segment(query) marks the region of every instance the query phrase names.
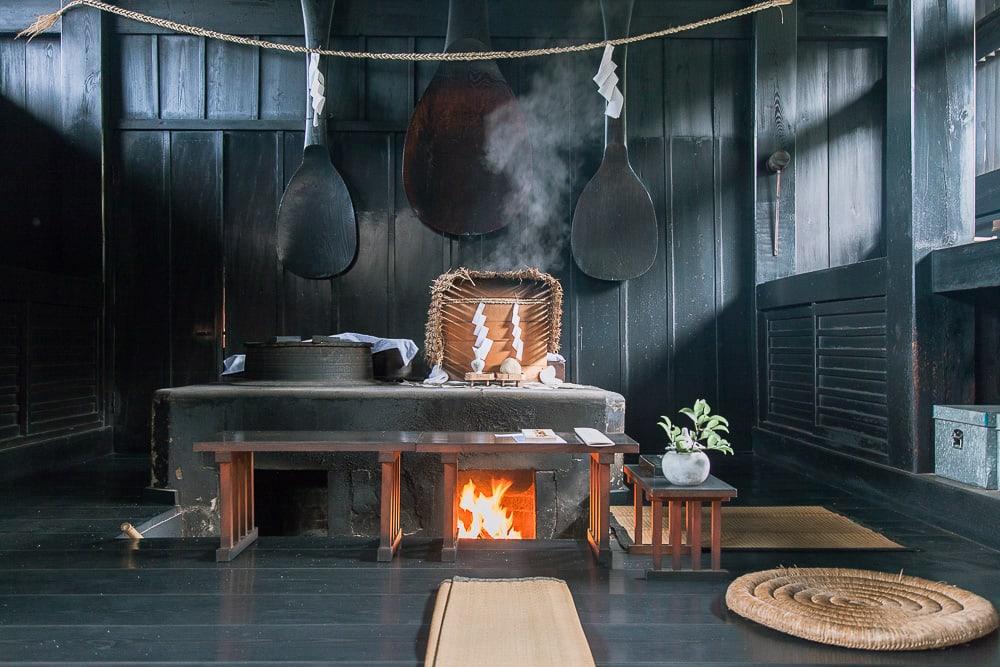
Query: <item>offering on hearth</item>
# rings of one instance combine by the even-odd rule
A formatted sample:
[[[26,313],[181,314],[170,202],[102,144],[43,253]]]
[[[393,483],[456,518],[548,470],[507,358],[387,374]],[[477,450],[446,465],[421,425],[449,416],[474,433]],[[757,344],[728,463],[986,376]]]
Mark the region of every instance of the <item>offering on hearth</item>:
[[[558,353],[562,308],[562,288],[554,277],[534,269],[501,272],[458,269],[438,277],[431,289],[432,297],[427,326],[426,352],[429,365],[440,364],[451,379],[488,382],[488,377],[471,378],[467,375],[494,376],[494,380],[514,386],[538,380],[540,372],[550,364],[548,355]],[[508,374],[500,365],[508,359],[518,364],[519,369]]]

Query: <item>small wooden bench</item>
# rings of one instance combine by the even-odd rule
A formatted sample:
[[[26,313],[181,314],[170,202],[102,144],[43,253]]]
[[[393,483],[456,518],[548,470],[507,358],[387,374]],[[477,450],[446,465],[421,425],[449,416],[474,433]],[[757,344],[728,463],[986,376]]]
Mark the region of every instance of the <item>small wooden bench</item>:
[[[662,566],[662,552],[665,547],[671,550],[671,564],[674,571],[680,571],[684,546],[690,551],[691,569],[696,571],[701,569],[702,502],[710,504],[710,536],[711,570],[721,571],[721,537],[722,525],[721,504],[737,496],[737,489],[711,475],[702,484],[695,486],[679,486],[671,484],[657,469],[642,462],[638,464],[626,464],[623,469],[626,480],[633,485],[633,503],[635,516],[634,531],[634,545],[629,548],[629,553],[651,553],[653,569],[658,572]],[[643,545],[643,497],[651,502],[651,545]],[[668,512],[668,545],[662,544],[663,518],[663,505],[666,501]],[[685,510],[685,521],[683,527],[687,534],[687,546],[682,541],[682,506]]]
[[[339,452],[374,452],[378,454],[381,470],[379,561],[391,561],[403,537],[400,524],[400,462],[403,451],[440,454],[443,470],[442,501],[442,560],[455,561],[458,541],[454,502],[458,458],[463,454],[493,453],[586,454],[590,456],[590,519],[587,539],[600,562],[610,562],[610,465],[618,453],[638,454],[639,444],[624,434],[608,435],[615,445],[601,448],[588,447],[572,433],[560,433],[567,443],[552,444],[518,443],[509,438],[499,438],[489,432],[349,431],[239,431],[218,433],[214,440],[195,443],[194,452],[214,452],[219,471],[220,545],[216,555],[218,561],[230,561],[256,539],[258,532],[254,521],[253,478],[253,458],[255,453],[266,452],[334,453]]]

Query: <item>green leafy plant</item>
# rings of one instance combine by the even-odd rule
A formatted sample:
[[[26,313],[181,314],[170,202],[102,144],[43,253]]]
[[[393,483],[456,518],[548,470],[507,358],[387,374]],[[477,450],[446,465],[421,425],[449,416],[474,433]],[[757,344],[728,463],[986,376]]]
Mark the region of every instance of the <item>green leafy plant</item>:
[[[729,434],[728,421],[720,415],[712,415],[709,404],[703,399],[698,399],[692,408],[683,408],[679,412],[687,416],[693,423],[693,428],[676,426],[667,416],[661,416],[661,421],[657,423],[667,435],[668,441],[666,450],[681,453],[690,453],[706,450],[713,450],[732,455],[734,450],[722,434]]]

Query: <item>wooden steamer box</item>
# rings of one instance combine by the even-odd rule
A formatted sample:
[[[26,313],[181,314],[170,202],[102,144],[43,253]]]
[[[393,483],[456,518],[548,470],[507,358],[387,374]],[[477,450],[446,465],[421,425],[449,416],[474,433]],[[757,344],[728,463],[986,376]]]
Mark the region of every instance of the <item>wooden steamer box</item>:
[[[458,269],[438,277],[432,287],[432,300],[428,319],[426,347],[429,364],[441,364],[451,379],[462,380],[471,370],[476,338],[472,319],[480,303],[484,303],[485,327],[494,343],[485,359],[484,373],[497,373],[502,362],[509,357],[515,357],[512,317],[514,305],[518,304],[523,352],[520,361],[526,381],[534,381],[548,364],[547,354],[558,352],[559,347],[562,299],[562,287],[554,277],[533,269],[503,272],[487,272]]]

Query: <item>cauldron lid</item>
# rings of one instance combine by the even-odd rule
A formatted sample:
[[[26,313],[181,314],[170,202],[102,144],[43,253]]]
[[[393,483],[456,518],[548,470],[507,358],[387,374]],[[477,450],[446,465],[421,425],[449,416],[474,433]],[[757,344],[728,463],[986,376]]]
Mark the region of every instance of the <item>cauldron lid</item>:
[[[245,342],[246,348],[277,348],[300,347],[306,348],[323,347],[362,348],[371,349],[372,343],[348,341],[335,339],[328,339],[327,340],[297,341]]]

